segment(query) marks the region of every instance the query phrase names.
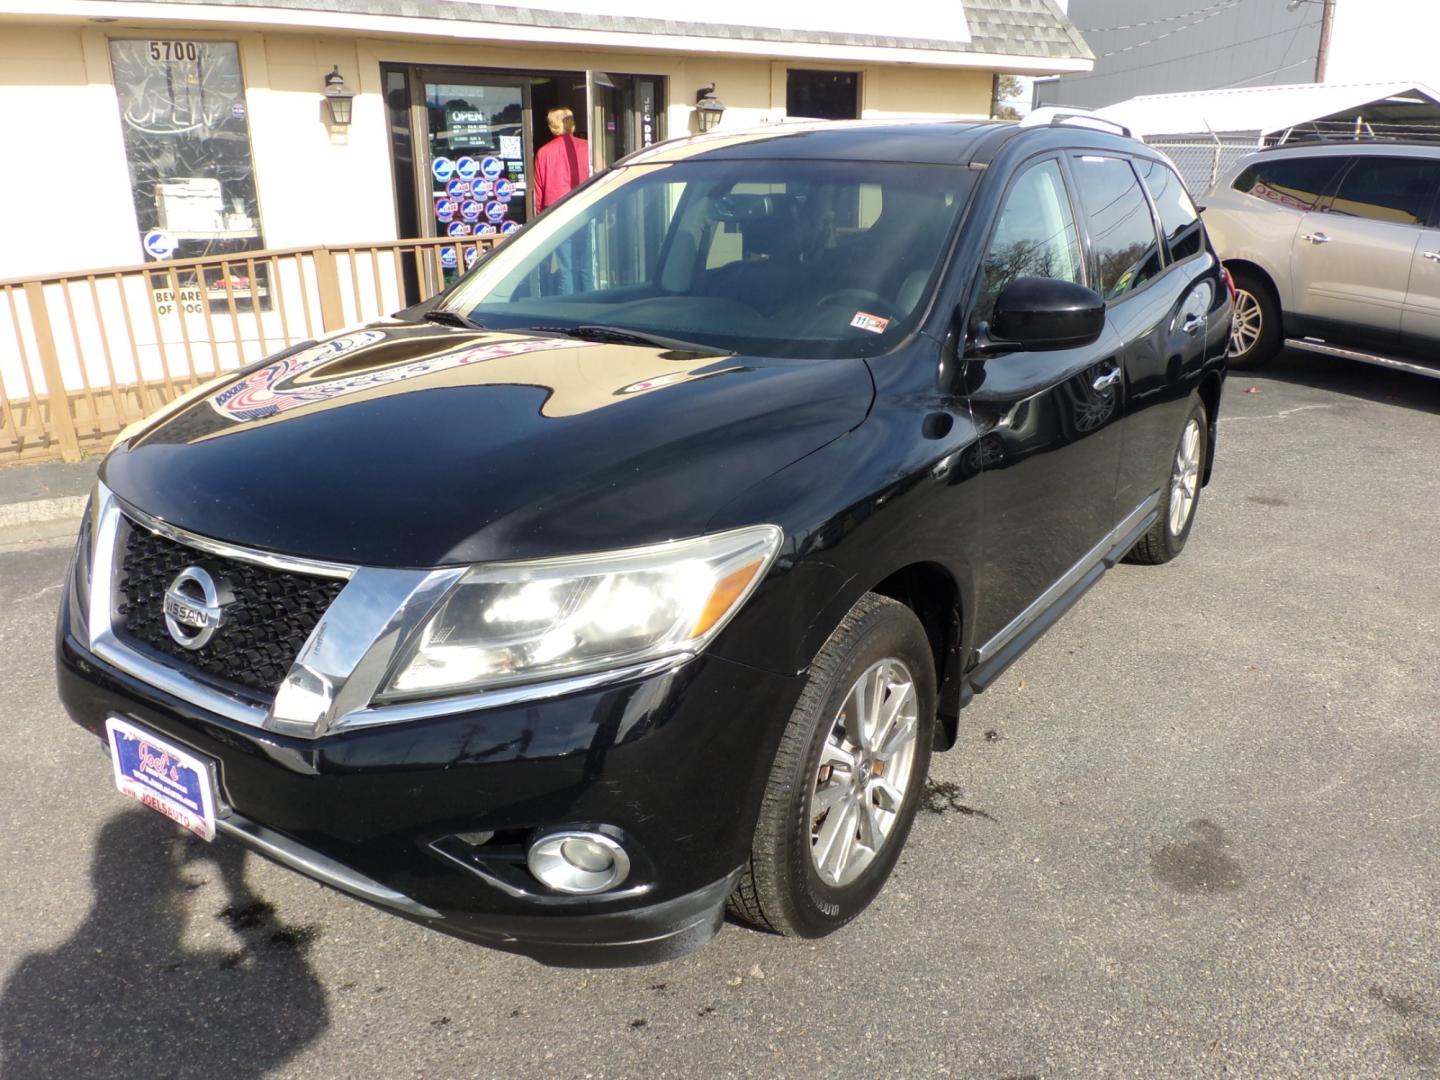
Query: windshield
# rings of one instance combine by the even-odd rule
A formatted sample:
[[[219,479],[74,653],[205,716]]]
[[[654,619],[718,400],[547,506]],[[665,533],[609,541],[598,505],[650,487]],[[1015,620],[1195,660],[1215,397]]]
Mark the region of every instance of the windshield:
[[[542,328],[560,332],[597,326],[671,338],[729,351],[781,357],[869,356],[888,351],[918,325],[972,179],[968,171],[949,166],[864,162],[734,160],[635,165],[607,173],[509,239],[454,287],[442,306],[490,329]]]

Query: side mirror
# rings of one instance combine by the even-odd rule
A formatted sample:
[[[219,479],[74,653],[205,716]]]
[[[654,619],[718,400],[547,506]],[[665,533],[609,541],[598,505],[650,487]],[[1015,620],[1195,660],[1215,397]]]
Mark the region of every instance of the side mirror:
[[[987,351],[996,351],[994,346],[1002,344],[1016,350],[1049,351],[1081,347],[1097,341],[1105,326],[1105,302],[1097,292],[1075,283],[1051,278],[1020,277],[1004,288],[997,299],[990,326],[991,346]]]

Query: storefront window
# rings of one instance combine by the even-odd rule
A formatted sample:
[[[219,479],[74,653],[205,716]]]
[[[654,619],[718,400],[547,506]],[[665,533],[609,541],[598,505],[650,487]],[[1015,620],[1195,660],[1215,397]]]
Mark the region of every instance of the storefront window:
[[[145,259],[191,258],[253,250],[263,247],[242,73],[236,43],[174,39],[111,40],[110,51],[135,208]]]

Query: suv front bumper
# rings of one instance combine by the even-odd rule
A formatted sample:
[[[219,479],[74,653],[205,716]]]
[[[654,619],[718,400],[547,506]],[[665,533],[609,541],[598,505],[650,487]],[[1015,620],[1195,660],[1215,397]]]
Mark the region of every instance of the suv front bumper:
[[[748,849],[761,796],[781,730],[803,686],[804,676],[781,676],[708,655],[658,675],[557,698],[336,733],[317,739],[288,737],[212,713],[135,678],[90,653],[70,631],[68,598],[62,601],[56,645],[60,697],[74,721],[102,738],[107,716],[122,716],[216,763],[221,831],[302,872],[387,910],[465,939],[561,965],[610,966],[660,961],[697,948],[714,935]],[[579,897],[552,892],[528,873],[523,860],[532,837],[562,827],[603,828],[622,841],[632,861],[631,875],[611,893]]]

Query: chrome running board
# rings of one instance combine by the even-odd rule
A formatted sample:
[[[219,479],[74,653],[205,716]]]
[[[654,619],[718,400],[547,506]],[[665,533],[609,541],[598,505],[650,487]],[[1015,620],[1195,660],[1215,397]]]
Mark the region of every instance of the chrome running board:
[[[1433,378],[1440,378],[1440,368],[1427,366],[1381,354],[1371,353],[1330,345],[1322,342],[1301,338],[1286,338],[1284,344],[1288,347],[1405,371]]]

